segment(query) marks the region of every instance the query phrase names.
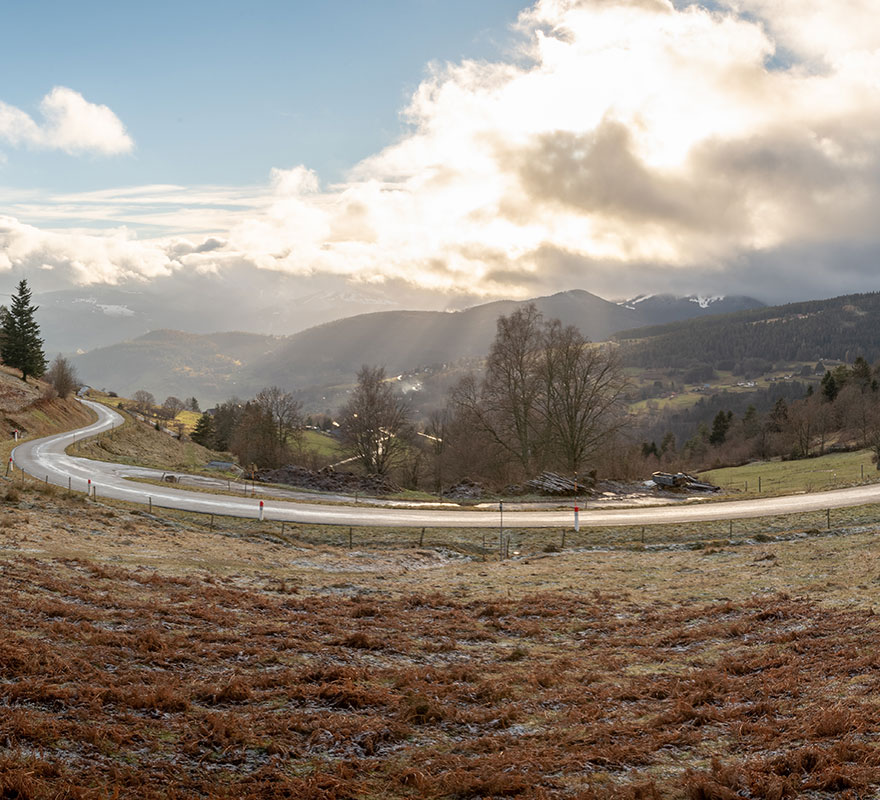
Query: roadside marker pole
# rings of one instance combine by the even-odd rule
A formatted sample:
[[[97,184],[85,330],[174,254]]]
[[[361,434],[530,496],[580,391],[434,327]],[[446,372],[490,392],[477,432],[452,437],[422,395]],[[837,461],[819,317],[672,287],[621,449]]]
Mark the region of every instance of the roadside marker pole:
[[[259,521],[263,522],[264,516],[264,503],[261,499],[259,505]]]
[[[87,488],[87,497],[88,499],[91,495],[92,491],[92,482],[90,478],[88,479]]]
[[[10,456],[8,460],[6,472],[6,476],[10,475],[10,471],[14,471],[14,464],[12,456]]]
[[[503,502],[500,501],[499,504],[499,555],[500,560],[503,560],[504,554],[503,529]]]
[[[574,505],[574,528],[576,532],[579,532],[579,507]]]

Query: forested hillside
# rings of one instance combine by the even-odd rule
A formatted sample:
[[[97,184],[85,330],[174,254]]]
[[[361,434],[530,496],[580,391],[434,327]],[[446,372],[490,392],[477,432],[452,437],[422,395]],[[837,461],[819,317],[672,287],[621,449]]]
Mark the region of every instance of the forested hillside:
[[[872,364],[880,358],[880,293],[870,293],[786,305],[702,318],[660,326],[622,332],[615,337],[623,344],[623,359],[628,366],[686,368],[699,363],[709,364],[716,368],[742,372],[748,360],[804,362],[832,359],[852,363],[859,355]]]

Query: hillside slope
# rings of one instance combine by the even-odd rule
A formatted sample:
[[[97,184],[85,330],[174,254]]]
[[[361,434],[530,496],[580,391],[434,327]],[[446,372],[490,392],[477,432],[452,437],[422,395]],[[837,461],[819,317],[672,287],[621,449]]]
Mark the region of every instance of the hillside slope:
[[[264,386],[276,384],[291,389],[353,381],[358,368],[365,363],[383,364],[392,373],[423,365],[485,355],[494,336],[498,316],[508,314],[524,303],[500,300],[458,312],[416,311],[391,311],[363,314],[320,325],[286,338],[243,333],[193,334],[169,330],[155,331],[127,342],[94,350],[72,359],[82,379],[91,385],[129,395],[140,388],[150,390],[160,402],[167,395],[195,396],[206,406],[235,394],[246,399]],[[638,313],[579,290],[532,300],[546,317],[577,325],[590,339],[601,340],[620,329],[645,324]]]
[[[659,296],[628,305],[612,303],[583,290],[573,290],[527,301],[497,301],[454,312],[391,310],[358,315],[315,326],[287,338],[239,333],[200,335],[164,330],[78,356],[73,360],[83,380],[94,386],[129,395],[140,388],[150,390],[160,402],[167,395],[198,398],[204,407],[236,395],[245,399],[269,384],[292,390],[352,383],[361,364],[381,364],[392,375],[427,366],[485,356],[495,335],[498,316],[508,315],[527,302],[533,302],[546,318],[577,326],[588,339],[601,342],[620,330],[639,328],[657,319],[705,314],[738,304],[759,303],[747,297],[699,303],[700,298],[674,298]]]
[[[357,316],[309,329],[289,338],[277,351],[257,362],[247,371],[257,383],[280,382],[287,385],[319,385],[351,380],[363,363],[383,364],[391,374],[426,365],[485,356],[495,335],[498,316],[508,315],[527,302],[533,302],[546,319],[558,318],[565,324],[575,325],[591,340],[603,340],[622,327],[643,324],[639,314],[581,290],[575,290],[523,302],[499,301],[478,306],[459,312],[411,312],[391,311]]]
[[[617,337],[624,345],[625,360],[630,365],[644,367],[685,367],[698,362],[717,365],[723,362],[737,363],[747,359],[760,359],[772,362],[784,361],[805,362],[832,359],[850,362],[860,355],[872,363],[880,357],[880,293],[868,293],[745,311],[734,314],[708,317],[656,327],[647,327],[621,332]]]
[[[21,437],[43,436],[89,424],[94,418],[91,412],[73,397],[62,399],[53,396],[46,383],[29,378],[28,382],[21,381],[18,371],[0,365],[0,451],[6,459],[15,444],[13,431],[18,430]]]
[[[237,393],[246,398],[252,391],[251,385],[241,385],[243,366],[272,354],[284,340],[278,337],[257,334],[234,332],[203,335],[168,330],[152,331],[136,339],[97,349],[71,359],[83,381],[97,388],[104,388],[129,396],[139,389],[145,389],[153,393],[160,404],[169,394],[182,398],[196,396],[204,405]]]

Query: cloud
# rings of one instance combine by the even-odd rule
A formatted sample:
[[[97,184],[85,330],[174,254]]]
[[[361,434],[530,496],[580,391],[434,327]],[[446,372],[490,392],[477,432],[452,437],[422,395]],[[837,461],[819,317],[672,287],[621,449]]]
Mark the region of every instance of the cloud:
[[[733,0],[677,7],[666,0],[538,0],[517,21],[519,48],[507,61],[434,64],[402,113],[409,126],[401,139],[354,166],[344,182],[327,186],[305,165],[276,169],[263,189],[154,187],[73,197],[58,203],[67,225],[110,217],[143,234],[28,231],[29,248],[4,252],[12,265],[60,260],[83,281],[250,268],[297,276],[339,276],[364,283],[407,282],[413,286],[472,295],[521,296],[579,286],[610,296],[675,286],[687,291],[743,290],[743,280],[762,280],[753,290],[768,298],[870,288],[880,243],[875,221],[880,195],[880,0],[844,0],[833,7],[815,0]],[[11,142],[33,143],[54,128],[50,112],[42,129],[19,110],[0,106],[0,133]]]
[[[85,232],[58,232],[41,230],[10,217],[0,216],[0,269],[17,269],[26,271],[43,270],[59,273],[59,282],[86,285],[99,283],[116,284],[124,281],[149,279],[169,274],[174,266],[165,249],[154,243],[137,242],[125,229],[108,232],[100,236]]]
[[[24,111],[0,101],[0,139],[4,139],[12,146],[28,145],[32,147],[59,150],[72,154],[91,152],[103,155],[116,155],[131,152],[134,144],[118,117],[106,106],[88,102],[80,93],[65,87],[55,87],[41,100],[40,107],[44,123],[38,124]]]

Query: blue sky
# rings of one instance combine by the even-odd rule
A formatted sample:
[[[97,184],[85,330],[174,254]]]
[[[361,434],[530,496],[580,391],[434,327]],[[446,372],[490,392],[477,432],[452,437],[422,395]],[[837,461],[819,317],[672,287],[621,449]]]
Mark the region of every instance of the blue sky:
[[[652,292],[755,295],[768,302],[878,289],[880,170],[880,0],[532,0],[405,0],[346,2],[17,3],[4,8],[4,72],[0,77],[0,274],[30,277],[37,288],[187,286],[258,283],[281,298],[306,296],[315,286],[383,294],[386,301],[444,307],[482,298],[526,298],[579,287],[612,299]]]
[[[401,136],[400,110],[423,78],[428,62],[501,57],[512,39],[509,27],[525,4],[520,0],[336,0],[332,2],[164,2],[44,2],[7,4],[3,11],[5,78],[0,84],[0,100],[34,114],[41,98],[55,85],[71,87],[91,102],[110,106],[137,143],[132,153],[121,157],[72,159],[65,154],[19,151],[0,171],[0,182],[7,185],[70,191],[152,183],[199,184],[241,184],[265,182],[271,168],[306,164],[327,181],[337,181],[350,166]]]

